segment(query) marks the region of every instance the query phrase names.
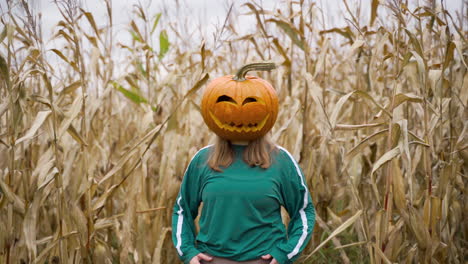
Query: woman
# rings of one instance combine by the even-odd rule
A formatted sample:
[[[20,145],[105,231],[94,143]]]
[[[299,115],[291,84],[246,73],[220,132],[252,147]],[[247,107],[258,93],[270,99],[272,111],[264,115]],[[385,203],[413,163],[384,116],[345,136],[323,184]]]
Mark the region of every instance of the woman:
[[[276,93],[269,83],[256,77],[244,77],[248,70],[271,70],[275,65],[262,63],[246,65],[234,76],[226,76],[213,80],[205,91],[202,103],[202,114],[206,123],[218,136],[217,142],[198,151],[190,162],[184,176],[180,191],[174,206],[173,223],[173,241],[182,262],[192,264],[208,263],[217,264],[228,264],[235,263],[252,264],[256,263],[279,264],[292,263],[299,255],[310,240],[315,220],[315,210],[302,172],[294,158],[283,148],[272,144],[265,136],[276,120],[278,103]],[[281,217],[281,205],[287,210],[291,219],[286,233]],[[201,231],[195,236],[195,221],[201,201],[203,206],[199,223]]]

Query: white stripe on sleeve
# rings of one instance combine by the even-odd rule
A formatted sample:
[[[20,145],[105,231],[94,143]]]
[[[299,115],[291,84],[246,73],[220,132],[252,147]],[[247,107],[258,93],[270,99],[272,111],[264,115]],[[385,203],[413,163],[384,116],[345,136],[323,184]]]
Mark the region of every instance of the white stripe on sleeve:
[[[303,186],[305,190],[304,195],[303,201],[304,201],[302,208],[299,211],[300,214],[303,227],[302,229],[302,233],[297,243],[292,252],[291,252],[287,255],[288,259],[290,259],[297,255],[307,236],[308,232],[308,228],[307,219],[305,211],[305,209],[308,203],[308,190],[304,182],[303,176],[297,163],[294,158],[287,150],[280,146],[278,146],[278,148],[284,151],[289,157],[293,163],[296,169],[296,171],[300,178],[302,186]]]
[[[183,212],[184,211],[180,203],[182,199],[182,194],[180,190],[180,195],[178,199],[177,200],[177,204],[179,208],[177,212],[178,216],[177,222],[176,239],[177,241],[176,248],[180,256],[183,256],[183,253],[181,249],[182,243],[182,231],[183,223],[184,219]],[[199,150],[192,158],[189,163],[184,173],[184,177],[186,176],[188,169],[188,167],[193,160],[198,154],[202,150],[212,146],[213,145],[208,145]]]
[[[182,243],[181,235],[183,222],[183,210],[180,204],[180,200],[183,198],[180,196],[177,201],[177,203],[179,207],[178,214],[178,218],[176,234],[177,243],[176,248],[180,256],[183,256],[183,253],[180,248]]]

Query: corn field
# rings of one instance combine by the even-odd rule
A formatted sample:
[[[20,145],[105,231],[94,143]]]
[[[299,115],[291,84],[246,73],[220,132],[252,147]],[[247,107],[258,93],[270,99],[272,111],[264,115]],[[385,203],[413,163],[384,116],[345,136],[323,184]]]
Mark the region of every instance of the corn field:
[[[312,239],[298,263],[466,263],[468,250],[468,198],[467,194],[468,152],[468,44],[468,1],[461,0],[458,14],[447,12],[444,1],[412,1],[396,0],[342,1],[347,26],[327,28],[320,0],[281,1],[279,8],[268,10],[258,1],[231,3],[226,17],[211,36],[191,32],[189,24],[166,9],[150,14],[143,3],[131,5],[132,16],[126,30],[130,44],[121,43],[115,36],[112,0],[101,1],[106,8],[106,24],[97,24],[92,10],[86,10],[75,1],[55,1],[61,17],[50,39],[43,39],[38,14],[26,0],[8,0],[1,11],[0,62],[0,263],[180,263],[171,239],[172,209],[186,166],[197,150],[216,139],[203,122],[199,105],[204,85],[212,78],[235,73],[238,68],[250,62],[271,61],[279,65],[275,71],[250,73],[267,79],[279,93],[280,113],[270,136],[278,144],[288,149],[299,162],[304,171],[317,212],[317,220]],[[238,22],[247,18],[253,21],[246,30]],[[184,9],[183,3],[177,2],[177,8]],[[365,4],[369,13],[360,12]]]

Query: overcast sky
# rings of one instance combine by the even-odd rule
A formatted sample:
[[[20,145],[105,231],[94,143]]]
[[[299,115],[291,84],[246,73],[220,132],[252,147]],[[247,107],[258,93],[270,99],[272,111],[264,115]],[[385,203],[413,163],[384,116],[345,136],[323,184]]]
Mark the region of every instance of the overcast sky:
[[[229,4],[225,1],[221,0],[178,0],[188,6],[184,11],[170,10],[172,12],[179,12],[191,17],[192,21],[206,25],[205,30],[209,33],[214,30],[215,26],[223,22],[226,15]],[[145,6],[147,13],[151,16],[162,11],[164,6],[175,9],[174,0],[155,0],[151,1],[139,0],[112,0],[114,21],[117,31],[117,36],[119,31],[125,31],[130,20],[134,15],[132,14],[133,6],[140,2]],[[42,19],[44,38],[49,40],[53,27],[57,24],[61,17],[56,6],[52,0],[29,0],[35,10],[42,13]],[[344,5],[342,0],[318,0],[314,2],[320,7],[323,7],[327,24],[326,27],[344,26],[345,22],[343,18]],[[107,21],[106,18],[106,9],[103,1],[99,0],[78,0],[86,10],[92,12],[98,25],[105,25]],[[449,12],[455,17],[455,11],[460,9],[463,0],[444,0]],[[262,3],[265,9],[273,10],[286,1],[272,0],[257,0],[256,3]],[[368,16],[371,0],[347,0],[350,6],[355,6],[356,3],[361,2],[363,9],[362,11],[363,15]],[[234,7],[243,12],[249,11],[246,7],[241,7],[243,3],[250,2],[245,0],[237,0]],[[5,0],[0,0],[0,4],[4,12]],[[421,2],[425,0],[414,0],[413,3]],[[126,31],[124,35],[129,35]],[[249,24],[249,21],[244,22]]]
[[[133,13],[134,5],[140,3],[144,6],[146,14],[151,18],[158,13],[166,11],[173,21],[175,14],[182,21],[191,21],[189,27],[202,30],[202,35],[188,40],[196,41],[200,36],[208,40],[212,39],[212,33],[223,25],[230,3],[235,3],[234,7],[240,15],[250,10],[242,4],[252,1],[244,0],[129,0],[112,0],[114,22],[113,33],[115,43],[127,44],[131,39],[129,32],[129,22],[136,17]],[[48,51],[52,48],[62,49],[64,39],[52,39],[52,33],[58,31],[55,27],[62,18],[53,0],[27,0],[35,11],[41,14],[43,38],[46,43],[45,47]],[[345,7],[342,0],[317,0],[313,2],[319,7],[323,9],[326,24],[322,29],[328,29],[334,27],[342,27],[347,25],[344,19]],[[103,0],[75,0],[80,3],[83,9],[92,13],[99,28],[106,26],[108,22],[106,7]],[[235,17],[236,29],[242,35],[255,30],[256,22],[253,15]],[[361,15],[367,21],[370,14],[369,8],[372,0],[346,0],[351,8],[356,7],[360,2],[362,7]],[[256,0],[255,3],[261,3],[265,10],[275,10],[281,7],[283,10],[286,0]],[[461,9],[462,1],[468,0],[443,0],[452,16],[456,19],[455,12]],[[6,12],[6,0],[0,0],[0,13]],[[61,60],[56,56],[51,56],[51,51],[47,55],[51,63]],[[414,10],[416,3],[426,0],[409,0],[413,4],[409,9]],[[164,16],[160,23],[167,29],[167,20]],[[155,47],[158,45],[158,36],[154,36]],[[176,1],[186,8],[176,8]],[[169,29],[169,41],[173,33]],[[86,27],[88,23],[81,23]],[[118,58],[124,60],[124,56]],[[390,0],[379,0],[382,2]],[[242,33],[242,29],[247,30]]]

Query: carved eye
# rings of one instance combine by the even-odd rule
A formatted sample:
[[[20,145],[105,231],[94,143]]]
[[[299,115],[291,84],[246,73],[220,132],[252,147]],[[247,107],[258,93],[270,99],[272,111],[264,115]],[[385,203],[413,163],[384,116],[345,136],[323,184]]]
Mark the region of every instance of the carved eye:
[[[254,102],[258,102],[256,101],[258,100],[252,97],[249,97],[245,99],[242,104],[244,105],[248,103]]]
[[[216,102],[216,103],[221,102],[230,102],[236,104],[236,101],[232,98],[226,95],[223,95],[219,97],[218,98]]]

